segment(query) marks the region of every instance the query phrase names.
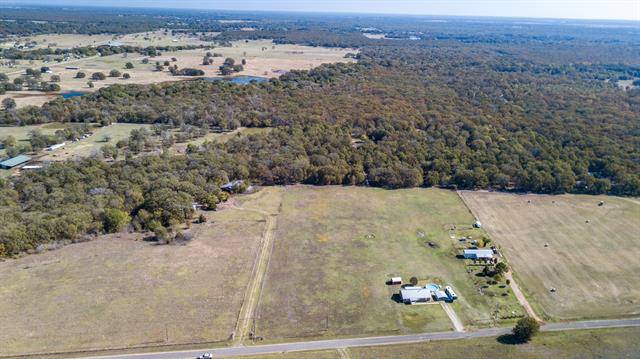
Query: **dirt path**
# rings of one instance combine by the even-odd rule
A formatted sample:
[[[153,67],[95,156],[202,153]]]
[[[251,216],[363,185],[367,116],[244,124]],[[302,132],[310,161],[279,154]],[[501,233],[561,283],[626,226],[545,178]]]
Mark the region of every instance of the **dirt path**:
[[[262,285],[268,266],[273,241],[275,236],[276,222],[277,214],[270,214],[266,212],[257,210],[233,207],[237,209],[257,212],[266,216],[266,224],[264,233],[262,237],[257,258],[254,264],[250,281],[246,291],[234,333],[233,345],[241,345],[244,340],[248,338],[253,326],[255,319],[255,312],[259,301]]]
[[[537,315],[520,289],[513,277],[511,271],[505,273],[505,278],[510,281],[510,286],[515,296],[519,302],[523,307],[529,316],[533,318],[539,322],[543,322]]]
[[[457,315],[453,309],[449,304],[449,303],[444,302],[440,302],[442,306],[442,307],[449,317],[453,325],[456,332],[463,332],[465,331],[462,322]]]

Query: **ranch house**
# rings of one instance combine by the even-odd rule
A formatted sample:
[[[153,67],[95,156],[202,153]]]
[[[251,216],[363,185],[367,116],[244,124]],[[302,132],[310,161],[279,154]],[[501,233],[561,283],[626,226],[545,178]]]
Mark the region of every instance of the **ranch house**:
[[[406,304],[410,304],[430,301],[432,298],[432,290],[424,287],[412,286],[408,286],[400,290],[401,300]]]
[[[493,254],[493,250],[489,249],[466,249],[463,251],[463,255],[465,259],[489,259],[493,258],[494,252]]]

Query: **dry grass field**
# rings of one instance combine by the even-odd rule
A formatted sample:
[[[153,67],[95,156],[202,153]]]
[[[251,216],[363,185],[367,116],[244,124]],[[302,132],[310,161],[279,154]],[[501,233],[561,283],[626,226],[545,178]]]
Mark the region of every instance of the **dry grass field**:
[[[385,346],[348,348],[344,349],[312,352],[299,352],[247,357],[251,359],[289,359],[304,358],[341,359],[345,358],[358,359],[373,359],[398,358],[417,359],[432,358],[436,359],[465,358],[501,358],[540,359],[552,358],[565,359],[613,358],[636,358],[640,350],[640,328],[618,328],[559,332],[545,332],[538,335],[530,343],[517,345],[503,344],[492,338],[473,339]]]
[[[284,191],[281,211],[278,215],[274,246],[257,313],[256,334],[270,340],[275,338],[320,337],[384,334],[451,330],[452,324],[439,305],[406,306],[393,300],[400,287],[384,285],[389,276],[402,276],[406,281],[413,275],[422,281],[453,285],[461,299],[452,305],[467,327],[491,325],[491,311],[499,304],[502,313],[522,310],[511,293],[505,296],[481,295],[477,289],[474,276],[467,273],[463,261],[456,258],[455,241],[450,238],[448,230],[452,223],[463,225],[473,223],[473,216],[454,192],[435,189],[386,190],[357,187],[321,187],[293,186]]]
[[[201,49],[167,52],[150,60],[148,64],[141,63],[144,56],[137,54],[120,54],[101,57],[95,56],[63,63],[46,64],[52,69],[52,74],[43,74],[43,80],[47,80],[52,75],[60,76],[61,92],[91,92],[100,88],[116,84],[146,84],[193,79],[195,77],[173,76],[166,70],[159,72],[155,71],[155,62],[169,61],[181,68],[196,68],[205,71],[204,77],[219,77],[219,67],[227,57],[234,58],[238,64],[242,59],[246,59],[245,69],[237,75],[276,77],[286,71],[295,70],[310,69],[325,63],[351,62],[356,60],[344,57],[348,52],[357,52],[352,49],[327,48],[296,45],[277,45],[268,40],[232,42],[232,47],[218,47],[212,50]],[[55,97],[57,93],[48,93],[20,91],[16,93],[12,91],[0,96],[0,101],[6,97],[14,98],[18,106],[41,105]],[[107,76],[112,69],[131,74],[131,79],[109,77],[101,81],[93,81],[95,88],[90,88],[87,83],[94,72],[102,72]],[[39,68],[43,62],[34,61],[28,64],[20,64],[18,69],[7,71],[11,80],[22,75],[27,67]],[[216,52],[224,56],[213,58],[213,64],[205,66],[202,61],[207,52]],[[77,71],[85,72],[88,77],[80,79],[75,78]],[[127,61],[135,65],[134,69],[124,69]],[[81,70],[69,70],[64,67],[69,65],[76,66]]]
[[[465,191],[460,194],[495,241],[504,251],[530,301],[538,313],[548,319],[569,319],[635,315],[640,314],[640,202],[636,199],[600,196],[564,195],[559,196],[527,195]],[[597,205],[604,200],[604,206]]]
[[[264,220],[262,216],[252,212],[230,209],[223,211],[206,213],[210,220],[204,225],[193,224],[195,238],[189,244],[164,246],[141,240],[141,235],[126,234],[105,236],[90,242],[69,245],[57,250],[0,262],[0,324],[0,356],[4,355],[85,349],[98,349],[131,346],[226,341],[235,327],[238,313],[255,257],[257,240],[262,235]],[[256,206],[268,207],[256,198]]]
[[[10,48],[17,44],[22,45],[27,43],[36,42],[35,49],[51,48],[54,49],[67,49],[78,47],[109,45],[117,46],[121,45],[138,46],[172,46],[210,44],[209,42],[201,41],[198,36],[194,36],[189,34],[177,34],[174,36],[169,32],[159,30],[154,31],[121,35],[99,34],[94,35],[80,34],[46,34],[14,38],[9,41],[0,43],[0,47],[5,48]],[[218,33],[208,33],[213,37]]]

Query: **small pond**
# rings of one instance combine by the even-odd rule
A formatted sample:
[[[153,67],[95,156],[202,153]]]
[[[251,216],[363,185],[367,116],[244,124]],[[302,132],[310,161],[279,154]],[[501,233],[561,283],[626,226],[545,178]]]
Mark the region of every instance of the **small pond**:
[[[80,96],[87,94],[87,92],[75,91],[68,91],[70,92],[61,93],[62,97],[65,99],[67,99]]]
[[[249,84],[254,81],[259,83],[268,82],[270,78],[255,76],[242,75],[235,77],[228,78],[216,77],[207,77],[203,80],[211,82],[223,81],[227,81],[235,84],[244,85]]]

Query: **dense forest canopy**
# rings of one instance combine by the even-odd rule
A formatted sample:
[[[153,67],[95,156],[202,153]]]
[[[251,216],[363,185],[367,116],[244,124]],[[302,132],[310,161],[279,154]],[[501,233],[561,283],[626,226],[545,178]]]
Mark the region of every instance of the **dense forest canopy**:
[[[0,182],[0,219],[7,225],[0,229],[0,255],[15,254],[55,240],[77,240],[85,234],[111,231],[117,219],[130,219],[134,228],[156,230],[191,219],[193,201],[211,208],[227,197],[218,187],[230,179],[245,179],[265,185],[290,183],[364,185],[387,187],[439,186],[465,189],[484,188],[552,193],[605,193],[629,196],[640,196],[640,89],[621,89],[616,81],[640,79],[640,29],[623,22],[616,27],[601,27],[599,23],[575,24],[518,24],[504,20],[451,19],[445,23],[428,22],[423,18],[399,18],[353,17],[343,21],[317,16],[292,20],[285,14],[267,18],[252,18],[257,31],[244,32],[244,37],[271,38],[283,42],[358,48],[358,63],[325,65],[310,71],[294,71],[265,83],[245,85],[197,80],[153,85],[115,85],[82,97],[54,100],[42,106],[0,111],[0,124],[21,125],[55,122],[98,123],[129,122],[205,128],[270,127],[273,131],[235,138],[226,143],[208,143],[183,155],[138,155],[145,134],[136,133],[120,147],[125,159],[108,164],[98,158],[52,165],[39,172],[23,174]],[[231,28],[219,35],[226,41],[241,39],[241,32]],[[361,35],[362,30],[387,34],[393,39],[370,39]]]

